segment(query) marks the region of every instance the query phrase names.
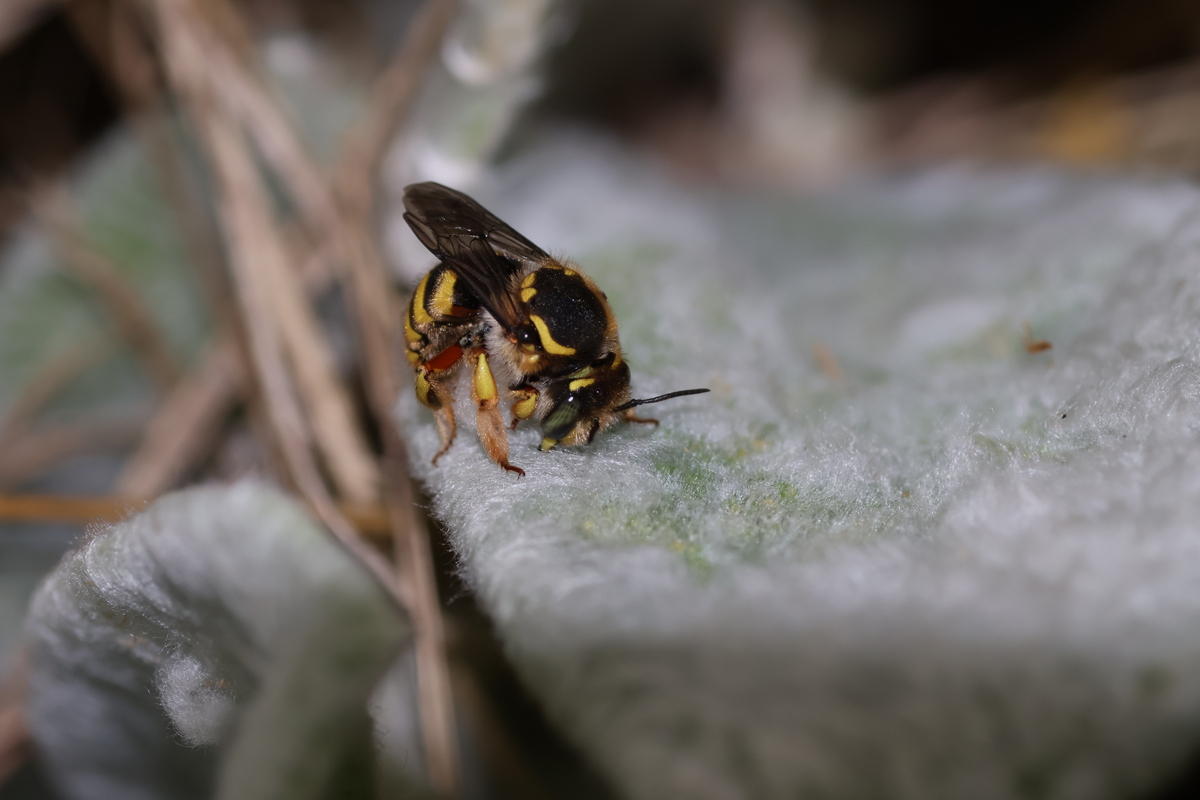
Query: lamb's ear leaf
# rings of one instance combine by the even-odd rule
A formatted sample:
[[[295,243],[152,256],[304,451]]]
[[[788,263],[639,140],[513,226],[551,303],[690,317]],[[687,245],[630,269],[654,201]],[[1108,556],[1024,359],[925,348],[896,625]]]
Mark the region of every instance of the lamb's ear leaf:
[[[221,797],[324,797],[354,748],[374,749],[366,703],[403,643],[412,639],[410,625],[366,571],[288,497],[263,486],[245,482],[231,487],[205,487],[165,496],[139,514],[87,540],[49,575],[33,600],[27,623],[33,675],[28,701],[29,725],[48,773],[65,798],[93,797],[96,785],[123,786],[122,796],[191,797],[197,786],[213,786],[220,777]],[[200,746],[220,745],[220,762]]]
[[[1200,644],[1176,633],[1197,628],[1194,508],[1200,507],[1200,485],[1186,478],[1195,459],[1200,290],[1198,191],[1018,173],[946,174],[855,186],[827,200],[710,200],[639,176],[618,158],[566,146],[562,157],[540,153],[502,193],[515,218],[544,219],[540,241],[578,242],[580,225],[605,249],[567,251],[609,296],[634,387],[712,386],[716,398],[659,406],[660,428],[605,427],[590,446],[534,453],[539,430],[515,431],[527,476],[518,485],[461,436],[452,457],[429,466],[439,441],[433,422],[406,397],[416,473],[426,483],[468,581],[532,690],[620,793],[635,797],[712,795],[959,796],[961,773],[944,765],[970,763],[997,777],[1026,774],[1028,753],[1055,753],[1046,785],[1112,785],[1112,775],[1164,779],[1176,766],[1153,742],[1175,729],[1170,710],[1096,698],[1144,697],[1146,675],[1165,676],[1173,697],[1200,697]],[[1019,748],[999,749],[975,732],[993,730],[998,717],[1023,737]],[[1031,315],[1032,334],[1055,345],[1047,354],[1021,348],[1021,321]],[[1154,576],[1153,612],[1145,613],[1145,576]],[[1105,742],[1129,743],[1117,754]]]

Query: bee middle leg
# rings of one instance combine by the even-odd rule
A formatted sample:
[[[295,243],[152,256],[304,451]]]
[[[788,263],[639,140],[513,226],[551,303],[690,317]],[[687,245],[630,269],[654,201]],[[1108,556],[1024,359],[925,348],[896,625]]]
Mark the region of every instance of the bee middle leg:
[[[499,394],[495,379],[489,366],[486,353],[482,350],[473,350],[468,357],[473,368],[472,395],[477,407],[477,428],[479,436],[489,457],[507,471],[514,472],[521,476],[525,474],[522,469],[508,462],[508,440],[502,415],[499,408]]]

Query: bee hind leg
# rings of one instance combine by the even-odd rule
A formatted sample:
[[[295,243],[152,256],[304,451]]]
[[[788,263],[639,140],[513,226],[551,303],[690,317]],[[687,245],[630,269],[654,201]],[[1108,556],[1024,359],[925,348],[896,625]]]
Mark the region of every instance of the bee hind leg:
[[[453,394],[448,382],[451,375],[450,368],[456,364],[462,352],[461,347],[455,346],[427,361],[416,366],[415,387],[418,400],[433,411],[439,434],[440,448],[431,461],[435,465],[440,457],[447,452],[455,439],[456,431],[456,423],[453,408]]]
[[[508,441],[503,418],[499,408],[499,395],[495,380],[488,363],[486,352],[476,351],[471,356],[473,363],[472,395],[477,407],[477,431],[487,453],[492,460],[507,471],[523,476],[526,472],[508,462]]]
[[[441,456],[447,452],[453,443],[456,435],[456,422],[452,406],[448,404],[435,411],[434,415],[440,439],[440,446],[431,463],[436,465]]]

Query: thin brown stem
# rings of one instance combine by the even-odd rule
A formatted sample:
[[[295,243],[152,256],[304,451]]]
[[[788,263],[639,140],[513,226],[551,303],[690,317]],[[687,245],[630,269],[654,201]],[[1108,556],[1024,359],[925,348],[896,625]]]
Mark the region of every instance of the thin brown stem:
[[[146,427],[139,447],[126,463],[117,482],[117,493],[128,497],[153,498],[170,489],[216,446],[220,430],[238,397],[244,393],[248,378],[244,364],[235,342],[227,338],[220,338],[210,345],[199,367],[185,376],[168,395]]]
[[[403,609],[404,605],[388,564],[361,540],[333,502],[309,449],[310,434],[283,357],[282,335],[287,328],[271,292],[280,288],[278,281],[284,255],[265,188],[236,123],[227,118],[214,98],[223,88],[211,83],[210,56],[217,44],[196,38],[201,23],[189,14],[187,0],[155,0],[151,3],[158,25],[161,51],[166,55],[169,76],[197,128],[215,174],[219,195],[219,209],[242,322],[246,331],[253,368],[272,430],[292,480],[323,522],[349,552],[355,555]]]
[[[66,424],[29,433],[6,442],[0,450],[0,486],[18,485],[46,472],[70,458],[86,454],[125,449],[134,443],[145,423],[144,418],[100,422],[96,421]]]
[[[65,194],[55,189],[53,197],[36,205],[39,218],[50,237],[50,242],[73,276],[91,291],[104,308],[110,321],[120,336],[137,356],[151,379],[160,390],[168,390],[182,374],[182,368],[166,340],[158,323],[146,308],[140,296],[128,283],[115,263],[92,247],[74,221]]]
[[[394,525],[400,574],[416,629],[422,727],[431,783],[440,790],[452,794],[458,785],[457,749],[452,696],[444,650],[444,634],[427,532],[416,514],[404,445],[390,413],[399,382],[396,374],[389,283],[374,237],[374,182],[389,139],[410,106],[423,71],[434,55],[457,6],[451,0],[434,0],[421,11],[392,66],[386,70],[370,103],[371,114],[350,138],[353,143],[340,163],[337,195],[332,194],[318,167],[298,141],[285,118],[248,74],[230,75],[232,90],[224,96],[246,124],[266,159],[289,188],[316,240],[336,243],[335,255],[345,264],[359,324],[369,400],[384,440],[384,471],[386,503]],[[237,62],[230,58],[217,60],[227,67]]]
[[[26,433],[32,426],[39,412],[84,371],[98,363],[113,351],[113,341],[106,339],[98,339],[74,345],[60,354],[49,359],[30,380],[26,382],[0,419],[0,442],[9,441]]]
[[[418,515],[408,472],[406,446],[390,411],[399,386],[390,287],[374,233],[375,211],[375,184],[387,145],[410,108],[418,86],[454,15],[457,4],[454,0],[430,0],[412,24],[399,53],[375,86],[368,116],[352,133],[338,169],[335,186],[341,214],[342,245],[348,270],[346,275],[357,316],[368,395],[384,444],[385,497],[395,532],[396,563],[399,574],[408,591],[417,637],[416,657],[422,730],[431,784],[446,794],[457,792],[459,768],[453,694],[446,654],[444,626],[437,590],[428,531]]]
[[[17,40],[44,15],[53,11],[64,0],[4,0],[0,5],[0,52]]]
[[[6,494],[0,493],[0,522],[55,523],[89,524],[97,522],[118,522],[141,510],[146,505],[146,499],[133,498],[120,495],[72,495]],[[356,508],[342,506],[338,508],[358,531],[380,544],[390,542],[390,526],[386,510],[380,507]]]
[[[25,696],[28,674],[27,657],[21,652],[12,662],[13,666],[0,682],[0,787],[25,764],[32,755],[33,749],[25,713]]]
[[[366,115],[346,137],[346,146],[338,165],[336,182],[343,197],[357,189],[367,193],[366,198],[371,197],[387,151],[411,109],[425,73],[438,51],[448,28],[458,12],[459,0],[429,0],[414,19],[396,56],[376,80],[371,92]]]
[[[280,328],[278,341],[297,380],[297,386],[307,414],[312,420],[312,438],[322,455],[340,495],[351,502],[371,505],[378,496],[380,476],[354,415],[351,399],[338,379],[333,353],[295,271],[290,268],[286,247],[276,225],[270,199],[241,132],[242,123],[219,98],[235,93],[233,80],[226,74],[237,62],[190,9],[190,4],[179,0],[161,0],[155,4],[171,38],[163,38],[167,67],[177,88],[191,95],[185,100],[194,107],[202,95],[201,109],[193,108],[192,117],[203,130],[210,156],[222,180],[226,183],[222,213],[227,234],[230,227],[229,203],[239,203],[241,223],[253,228],[245,242],[254,249],[255,259],[244,269],[261,283],[257,313],[269,314]],[[235,283],[239,270],[234,264]],[[247,287],[238,285],[239,294]]]
[[[234,45],[214,40],[206,42],[204,67],[213,84],[222,88],[210,98],[206,113],[237,119],[294,200],[312,240],[329,248],[316,263],[306,282],[319,282],[332,263],[342,263],[359,319],[369,402],[384,439],[385,498],[396,540],[400,583],[415,626],[422,726],[431,784],[449,795],[457,789],[457,753],[453,706],[444,648],[444,637],[428,536],[416,515],[403,442],[390,414],[398,383],[392,346],[392,291],[374,239],[374,178],[389,134],[409,106],[421,72],[435,51],[453,12],[453,3],[437,0],[421,12],[396,63],[381,83],[382,108],[365,123],[339,174],[345,175],[336,194],[271,97],[235,54]],[[187,8],[186,0],[156,0],[161,19]],[[283,454],[301,490],[321,510],[294,467],[294,447]],[[165,35],[163,51],[171,62],[182,60],[181,51]],[[266,388],[268,412],[279,415]],[[246,173],[254,167],[243,158]],[[287,437],[276,437],[286,446]]]

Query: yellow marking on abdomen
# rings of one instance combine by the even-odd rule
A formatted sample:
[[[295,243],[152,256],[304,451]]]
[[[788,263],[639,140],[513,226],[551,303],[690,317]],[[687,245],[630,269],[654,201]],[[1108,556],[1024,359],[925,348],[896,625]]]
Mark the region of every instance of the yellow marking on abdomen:
[[[405,337],[408,343],[413,344],[418,344],[424,340],[424,336],[415,330],[412,325],[412,309],[409,313],[405,315]]]
[[[430,401],[431,385],[423,371],[418,370],[416,374],[415,386],[418,399],[424,405],[430,408],[438,408],[440,405]]]
[[[538,449],[542,451],[547,451],[553,448],[557,444],[557,440],[548,437],[544,437]]]
[[[456,274],[447,269],[442,275],[432,295],[430,304],[435,313],[442,317],[452,316],[454,291],[456,282]]]
[[[494,378],[488,365],[486,354],[480,354],[476,362],[474,381],[476,393],[480,401],[488,401],[497,398],[497,390]]]
[[[530,318],[538,332],[543,348],[548,352],[555,355],[574,355],[577,349],[570,347],[566,347],[556,342],[552,337],[544,320],[539,315],[531,315]]]
[[[595,378],[582,378],[571,381],[568,386],[569,390],[573,392],[591,385],[595,382]]]
[[[425,307],[425,297],[429,275],[428,272],[421,280],[418,285],[414,294],[412,302],[412,314],[417,325],[427,325],[433,323],[433,319],[428,313]]]

